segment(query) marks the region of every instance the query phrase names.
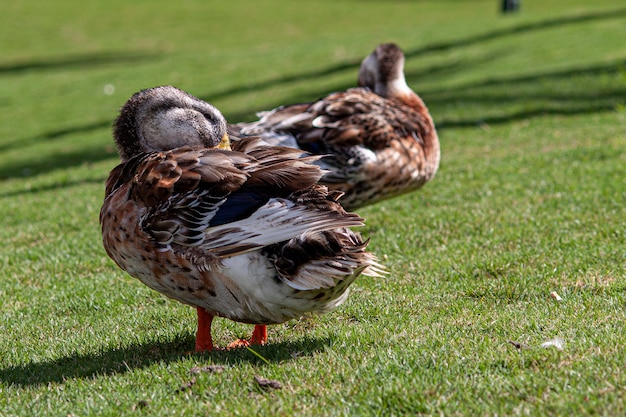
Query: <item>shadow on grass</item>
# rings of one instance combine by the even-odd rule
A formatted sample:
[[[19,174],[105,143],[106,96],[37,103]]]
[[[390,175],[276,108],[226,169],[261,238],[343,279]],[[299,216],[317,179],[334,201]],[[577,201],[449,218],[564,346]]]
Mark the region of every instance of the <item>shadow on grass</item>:
[[[0,144],[0,152],[9,150],[22,148],[46,141],[50,141],[62,138],[68,135],[80,133],[87,133],[106,128],[110,129],[111,131],[113,122],[112,120],[105,120],[97,122],[50,131],[41,135],[7,141],[7,142]]]
[[[7,64],[0,63],[0,74],[14,74],[29,71],[38,70],[43,71],[59,69],[67,69],[76,68],[80,69],[110,64],[127,64],[156,59],[158,55],[153,53],[139,52],[125,52],[89,54],[59,57]]]
[[[199,354],[188,352],[193,348],[195,340],[194,335],[179,335],[168,341],[156,341],[134,345],[124,348],[106,350],[100,353],[81,355],[77,354],[45,362],[35,362],[24,365],[0,369],[0,380],[8,385],[27,386],[42,385],[52,383],[60,383],[77,378],[89,378],[126,373],[135,369],[147,367],[155,363],[168,363],[178,361],[185,357],[194,356],[200,358],[206,357],[207,361],[213,364],[236,365],[242,363],[253,363],[261,366],[266,362],[245,348],[227,351],[217,351]],[[330,339],[317,339],[305,338],[298,341],[278,343],[272,343],[263,347],[254,347],[254,350],[268,362],[273,363],[291,360],[299,356],[307,356],[319,351],[331,343]]]
[[[43,192],[57,191],[87,184],[99,184],[102,190],[102,197],[104,198],[105,181],[108,178],[103,176],[99,178],[93,178],[77,180],[70,180],[61,182],[57,182],[49,184],[44,184],[33,186],[25,187],[22,189],[3,192],[0,192],[0,199],[1,199],[30,194],[35,194]]]
[[[0,166],[0,180],[15,178],[22,178],[27,179],[31,177],[62,169],[95,163],[107,159],[116,157],[117,153],[112,143],[110,144],[93,144],[72,151],[64,152],[57,151],[48,153],[47,157],[43,159],[39,158],[35,154],[32,159],[22,159],[11,161],[4,163]],[[111,169],[117,164],[115,163],[111,165]]]
[[[454,120],[439,119],[437,123],[438,130],[449,128],[468,127],[484,124],[500,124],[527,119],[538,116],[554,115],[567,116],[612,111],[625,103],[626,85],[617,82],[605,83],[601,87],[587,81],[584,88],[576,90],[571,86],[571,78],[582,77],[598,78],[622,74],[626,65],[626,59],[605,64],[510,78],[492,79],[470,85],[457,87],[453,91],[445,90],[425,91],[421,94],[431,107],[460,106],[484,106],[495,109],[498,114],[494,115],[484,112],[480,118],[469,118]],[[521,110],[506,109],[517,103],[534,103]],[[532,86],[540,82],[550,84],[551,89],[537,89]],[[506,114],[501,114],[503,109]]]

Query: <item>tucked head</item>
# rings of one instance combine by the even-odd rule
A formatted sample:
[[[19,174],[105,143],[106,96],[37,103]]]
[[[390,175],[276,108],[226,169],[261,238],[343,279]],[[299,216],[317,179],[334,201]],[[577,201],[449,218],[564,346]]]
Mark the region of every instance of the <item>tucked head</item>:
[[[228,148],[228,140],[226,122],[220,111],[208,103],[172,86],[162,86],[143,90],[134,94],[122,107],[119,115],[114,124],[114,136],[121,159],[125,161],[140,153],[155,151],[165,151],[184,146],[221,147]]]
[[[362,61],[359,73],[358,85],[362,87],[367,87],[379,95],[387,98],[391,96],[403,93],[410,89],[406,83],[404,73],[404,67],[405,59],[403,51],[395,44],[391,43],[377,45],[375,50]]]

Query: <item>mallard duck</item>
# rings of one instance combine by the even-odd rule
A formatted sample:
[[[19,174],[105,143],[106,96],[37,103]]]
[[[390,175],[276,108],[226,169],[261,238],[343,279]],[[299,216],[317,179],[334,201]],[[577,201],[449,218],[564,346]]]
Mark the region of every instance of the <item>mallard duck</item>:
[[[133,95],[122,108],[114,124],[114,137],[122,162],[112,170],[106,182],[105,198],[100,214],[103,242],[107,253],[119,267],[153,289],[183,303],[196,307],[198,316],[196,351],[212,350],[211,323],[216,315],[255,326],[251,340],[236,341],[229,347],[267,343],[267,324],[281,323],[309,312],[328,312],[346,300],[349,285],[361,274],[378,275],[381,269],[374,255],[366,250],[367,242],[349,228],[363,225],[363,219],[356,214],[346,212],[337,202],[341,193],[317,184],[323,173],[313,162],[319,158],[291,148],[263,146],[258,138],[245,138],[230,147],[225,119],[215,107],[177,88],[166,86],[144,90]]]
[[[229,125],[230,132],[236,136],[259,135],[269,144],[295,147],[316,155],[325,155],[317,163],[328,172],[322,178],[321,183],[345,193],[340,203],[347,209],[351,210],[418,189],[434,177],[440,162],[440,146],[434,123],[424,102],[406,83],[404,72],[405,57],[403,52],[396,44],[381,44],[362,61],[358,79],[359,87],[333,93],[314,102],[283,106],[259,114],[259,121]]]

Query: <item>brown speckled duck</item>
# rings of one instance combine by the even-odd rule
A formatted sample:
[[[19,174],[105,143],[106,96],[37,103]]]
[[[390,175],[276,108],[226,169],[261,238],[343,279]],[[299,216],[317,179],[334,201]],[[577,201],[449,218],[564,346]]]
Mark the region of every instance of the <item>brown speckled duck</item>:
[[[361,63],[358,82],[359,87],[331,94],[315,102],[284,106],[259,114],[260,119],[256,122],[244,123],[228,126],[233,135],[260,135],[268,144],[295,147],[324,157],[317,162],[327,172],[320,181],[331,189],[344,191],[345,195],[341,200],[342,206],[350,210],[418,189],[434,177],[440,162],[440,146],[435,126],[427,108],[422,100],[406,83],[404,72],[405,57],[401,49],[395,44],[381,44]]]
[[[312,162],[319,158],[291,148],[263,146],[257,138],[247,138],[234,143],[230,151],[225,119],[215,107],[174,87],[157,87],[136,93],[122,108],[114,126],[114,137],[122,162],[112,170],[106,184],[105,198],[100,215],[104,248],[118,266],[145,284],[169,297],[198,308],[197,351],[212,350],[211,323],[215,315],[255,325],[252,339],[234,342],[231,346],[267,343],[267,324],[281,323],[309,312],[328,312],[346,300],[349,285],[362,273],[377,276],[381,269],[374,256],[366,250],[367,242],[349,228],[363,225],[363,218],[344,210],[337,202],[341,194],[316,184],[324,173]]]

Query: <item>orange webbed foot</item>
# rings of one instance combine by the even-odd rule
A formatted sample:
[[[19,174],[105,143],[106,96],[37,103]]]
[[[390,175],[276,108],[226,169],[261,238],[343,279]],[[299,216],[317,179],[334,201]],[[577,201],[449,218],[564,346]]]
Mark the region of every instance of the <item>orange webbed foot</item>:
[[[255,325],[252,336],[250,340],[240,339],[233,342],[228,345],[226,349],[234,349],[248,347],[252,345],[257,345],[264,346],[267,342],[267,325]]]

